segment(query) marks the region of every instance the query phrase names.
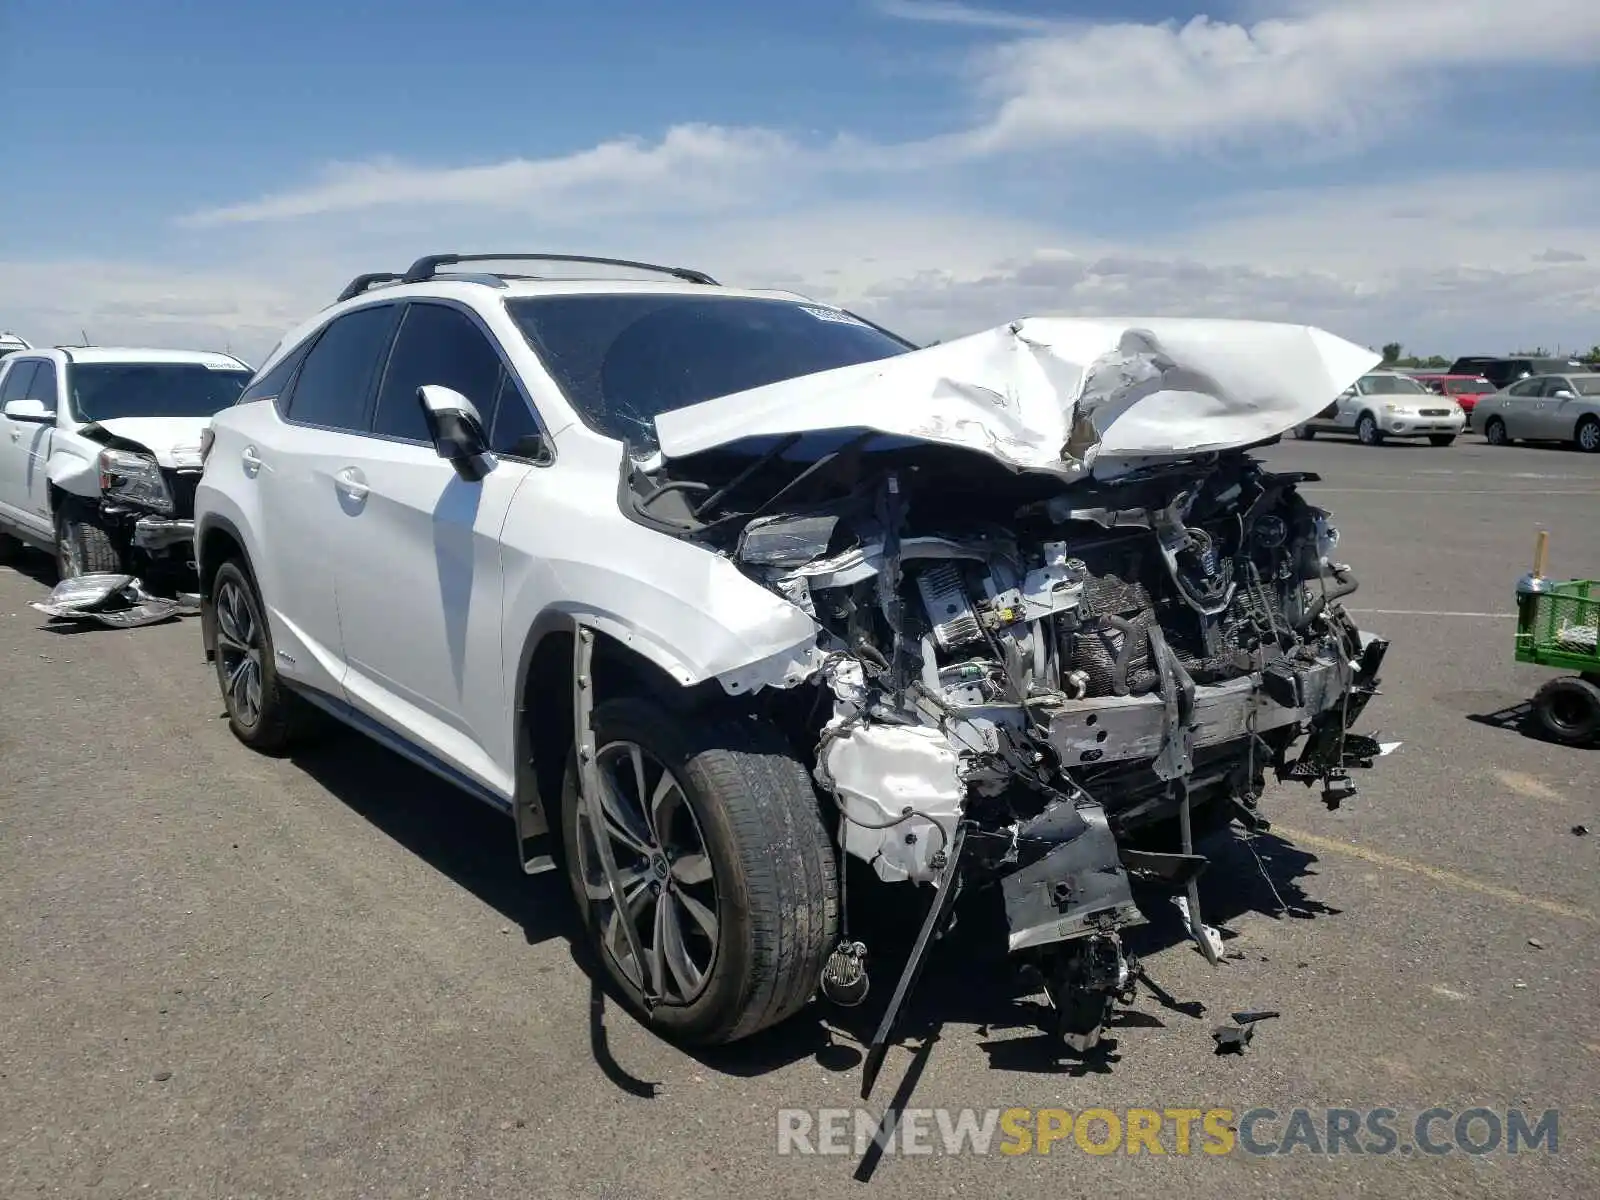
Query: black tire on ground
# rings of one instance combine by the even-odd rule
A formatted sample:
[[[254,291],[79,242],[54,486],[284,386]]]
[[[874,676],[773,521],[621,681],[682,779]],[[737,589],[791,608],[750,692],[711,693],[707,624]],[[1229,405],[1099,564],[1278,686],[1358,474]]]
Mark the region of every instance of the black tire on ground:
[[[1300,440],[1313,440],[1316,435],[1316,430],[1306,426],[1298,426],[1294,432],[1296,438]]]
[[[576,755],[571,756],[563,786],[561,824],[567,873],[586,932],[603,968],[640,1018],[664,1037],[689,1045],[719,1045],[737,1041],[789,1018],[810,1002],[838,933],[838,866],[808,770],[793,755],[775,728],[746,716],[682,715],[648,699],[618,698],[597,705],[594,720],[599,765],[622,764],[617,802],[629,805],[639,792],[661,797],[659,828],[631,825],[647,842],[645,855],[627,849],[613,836],[618,868],[640,906],[635,923],[642,953],[677,995],[646,1014],[637,988],[617,960],[630,961],[621,927],[609,919],[612,907],[579,793]],[[663,924],[654,915],[664,900],[677,932],[660,935],[659,943],[686,949],[693,983],[671,975],[669,960],[653,956]],[[633,784],[631,746],[641,749],[645,787]],[[661,767],[677,781],[679,789],[663,791]],[[684,849],[689,832],[698,837],[703,854]],[[714,937],[699,916],[709,909],[715,917]],[[710,879],[699,878],[708,862]]]
[[[14,560],[21,552],[23,545],[19,540],[4,532],[0,532],[0,563],[5,563]]]
[[[1533,707],[1539,730],[1551,739],[1566,745],[1581,746],[1600,741],[1600,685],[1576,676],[1565,676],[1548,681],[1534,696]]]
[[[1498,417],[1490,417],[1484,429],[1484,435],[1488,443],[1492,445],[1507,445],[1511,443],[1505,425],[1502,419]]]
[[[1584,416],[1577,424],[1574,435],[1574,439],[1579,449],[1591,453],[1600,453],[1600,420],[1592,416]]]
[[[86,506],[74,499],[65,499],[58,505],[55,517],[56,535],[56,561],[58,578],[62,580],[88,574],[103,573],[122,574],[125,570],[125,556],[108,531],[94,521]]]
[[[286,687],[278,674],[270,629],[254,580],[240,558],[224,562],[214,578],[208,603],[216,625],[217,645],[214,663],[231,730],[243,744],[266,754],[279,754],[291,749],[316,722],[316,714],[309,704]]]
[[[1362,444],[1372,446],[1380,445],[1384,441],[1384,436],[1374,417],[1371,413],[1363,413],[1357,422],[1357,438]]]
[[[1455,435],[1450,435],[1441,434],[1437,435],[1430,435],[1429,440],[1432,445],[1438,447],[1445,447],[1451,445],[1456,440]]]

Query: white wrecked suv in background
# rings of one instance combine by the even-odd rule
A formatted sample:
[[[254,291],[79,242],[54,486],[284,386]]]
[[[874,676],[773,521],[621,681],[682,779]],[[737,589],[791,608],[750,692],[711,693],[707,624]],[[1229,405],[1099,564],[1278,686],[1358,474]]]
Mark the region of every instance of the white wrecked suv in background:
[[[691,1043],[728,1043],[791,1016],[818,992],[848,1004],[864,992],[863,949],[847,934],[843,855],[871,864],[870,887],[933,885],[927,922],[868,1059],[869,1083],[924,953],[962,887],[1002,889],[1009,949],[1041,971],[1068,1045],[1086,1051],[1135,977],[1119,932],[1143,919],[1129,882],[1145,878],[1179,896],[1200,946],[1215,955],[1198,903],[1193,835],[1238,821],[1255,828],[1267,771],[1348,795],[1348,766],[1370,764],[1380,747],[1348,730],[1373,692],[1386,643],[1356,629],[1339,602],[1356,587],[1325,513],[1248,452],[1314,414],[1377,361],[1372,353],[1312,328],[1241,321],[1031,319],[922,350],[842,310],[784,293],[731,290],[694,271],[651,267],[661,281],[615,278],[642,265],[500,254],[425,257],[403,274],[358,277],[336,304],[284,338],[236,406],[215,419],[196,504],[205,636],[236,736],[265,751],[287,746],[311,706],[332,713],[512,816],[525,870],[563,864],[606,969],[655,1028]],[[606,281],[447,271],[471,258],[605,267]]]
[[[214,412],[235,402],[252,372],[245,363],[229,355],[177,350],[101,347],[25,348],[0,359],[0,542],[9,537],[54,552],[61,580],[89,574],[143,573],[153,567],[183,570],[192,563],[193,491],[199,478],[201,433]]]

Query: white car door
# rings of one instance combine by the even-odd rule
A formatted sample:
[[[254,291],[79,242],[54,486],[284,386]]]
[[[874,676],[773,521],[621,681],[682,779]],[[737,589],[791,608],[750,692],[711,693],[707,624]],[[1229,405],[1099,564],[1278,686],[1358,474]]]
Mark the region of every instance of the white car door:
[[[502,575],[501,534],[512,499],[533,467],[527,460],[502,456],[483,480],[465,481],[432,444],[417,391],[426,384],[447,387],[467,397],[480,412],[497,450],[513,451],[520,432],[533,432],[532,418],[493,338],[468,310],[441,300],[408,303],[379,387],[370,433],[337,466],[344,488],[335,565],[346,662],[345,691],[350,703],[492,791],[509,799],[514,791],[508,698],[504,693],[501,653]],[[518,406],[526,417],[520,430],[513,419],[495,420],[498,404]]]
[[[31,399],[39,401],[52,418],[39,421],[7,418],[0,414],[0,504],[8,523],[26,528],[39,536],[50,536],[52,522],[49,504],[47,466],[54,434],[54,415],[58,410],[57,368],[51,360],[35,359],[12,360],[0,385],[0,411],[6,403]]]
[[[355,309],[335,319],[320,333],[277,406],[262,405],[260,415],[240,427],[246,441],[239,451],[241,471],[261,488],[261,552],[254,567],[273,632],[279,670],[286,676],[344,701],[345,653],[341,615],[336,588],[338,557],[345,543],[342,526],[350,521],[338,473],[363,446],[371,398],[401,307],[393,302]]]

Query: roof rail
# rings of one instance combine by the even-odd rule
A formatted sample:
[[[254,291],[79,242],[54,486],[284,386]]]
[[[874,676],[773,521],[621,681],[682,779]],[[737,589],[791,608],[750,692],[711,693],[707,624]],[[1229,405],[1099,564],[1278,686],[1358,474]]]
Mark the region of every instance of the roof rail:
[[[665,274],[691,282],[708,286],[719,286],[716,280],[703,272],[689,268],[675,267],[611,258],[549,253],[502,253],[498,254],[441,254],[427,256],[417,259],[404,274],[402,283],[422,282],[433,278],[438,267],[468,262],[503,261],[536,261],[581,263],[619,267]]]
[[[376,284],[402,281],[402,275],[390,272],[377,272],[358,275],[340,294],[334,303],[341,303],[365,292]]]

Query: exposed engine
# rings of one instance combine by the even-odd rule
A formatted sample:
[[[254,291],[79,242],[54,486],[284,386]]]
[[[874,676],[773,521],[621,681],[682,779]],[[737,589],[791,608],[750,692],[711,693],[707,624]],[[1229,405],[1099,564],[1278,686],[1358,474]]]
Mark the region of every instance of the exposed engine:
[[[1215,960],[1199,908],[1195,833],[1236,821],[1264,829],[1257,807],[1269,768],[1281,778],[1321,784],[1331,806],[1350,793],[1347,766],[1370,765],[1378,744],[1347,732],[1373,692],[1386,643],[1358,632],[1338,602],[1357,582],[1332,556],[1339,539],[1325,512],[1305,501],[1295,486],[1316,476],[1272,473],[1238,450],[1137,472],[1107,484],[1043,484],[1010,473],[905,460],[847,459],[829,494],[816,464],[777,488],[785,504],[709,514],[703,501],[677,531],[715,542],[748,572],[816,617],[826,661],[817,678],[832,706],[795,733],[815,747],[815,777],[839,807],[839,845],[888,881],[933,882],[940,892],[927,920],[938,923],[961,886],[997,885],[1004,891],[1010,949],[1037,965],[1059,1014],[1061,1036],[1078,1051],[1090,1049],[1136,973],[1117,931],[1145,920],[1129,888],[1135,878],[1165,886],[1181,898],[1193,938]],[[640,500],[652,520],[670,522],[669,483]],[[780,448],[715,491],[719,505],[777,457]]]

